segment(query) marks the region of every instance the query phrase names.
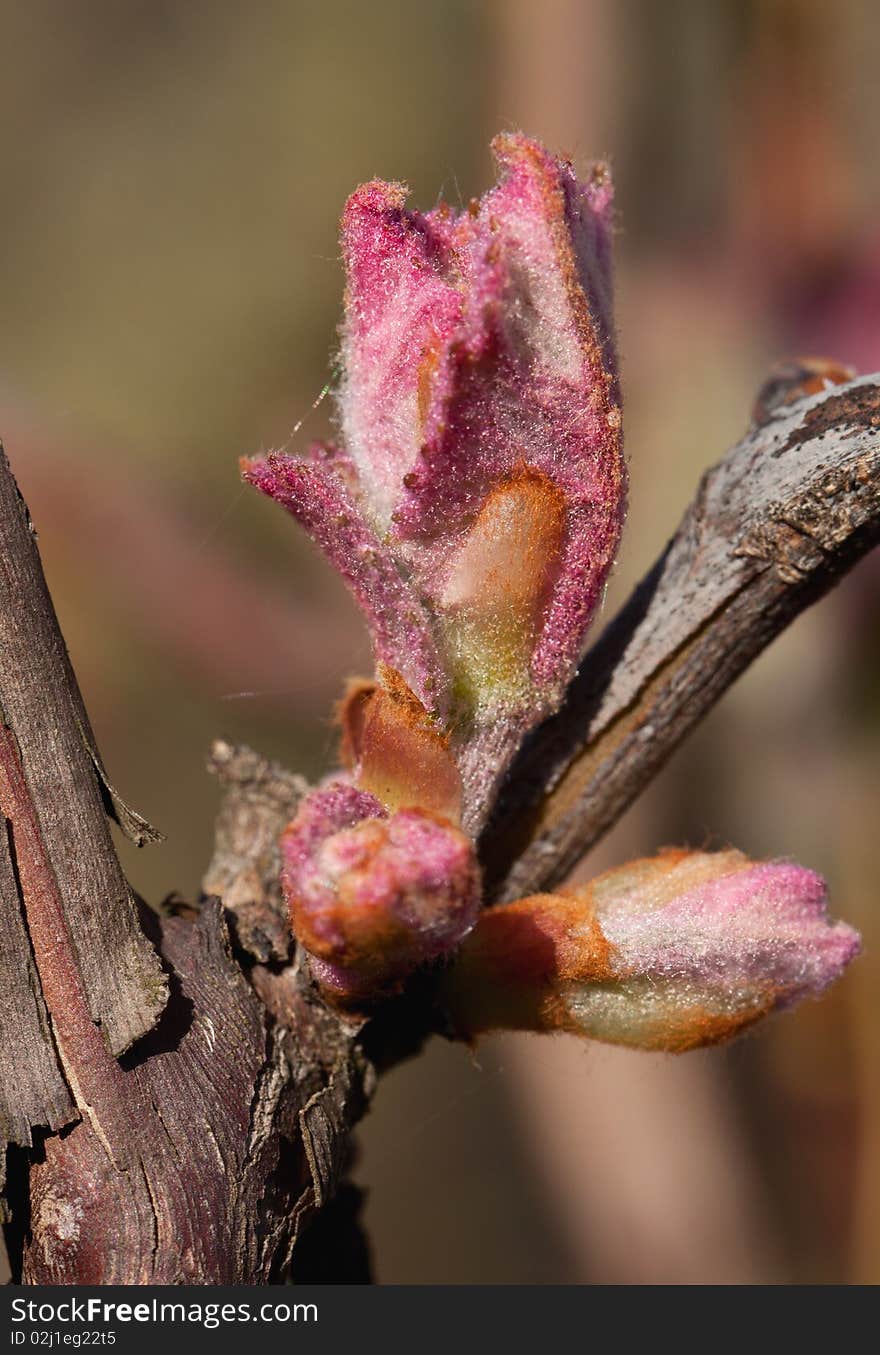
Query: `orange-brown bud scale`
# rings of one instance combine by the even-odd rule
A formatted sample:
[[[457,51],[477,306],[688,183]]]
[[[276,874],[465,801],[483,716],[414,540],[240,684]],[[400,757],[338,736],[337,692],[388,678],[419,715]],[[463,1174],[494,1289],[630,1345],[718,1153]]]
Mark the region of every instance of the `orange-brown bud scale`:
[[[462,782],[454,759],[449,750],[449,741],[397,671],[385,665],[380,665],[378,682],[354,681],[336,711],[342,731],[341,748],[342,763],[353,772],[358,787],[375,795],[389,811],[416,806],[441,814],[456,824],[461,815]]]

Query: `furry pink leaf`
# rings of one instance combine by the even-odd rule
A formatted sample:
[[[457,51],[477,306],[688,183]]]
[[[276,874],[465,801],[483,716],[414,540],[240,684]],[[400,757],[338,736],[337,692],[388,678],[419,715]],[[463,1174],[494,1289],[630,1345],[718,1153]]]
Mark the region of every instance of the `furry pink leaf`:
[[[611,313],[612,193],[607,169],[598,165],[583,183],[570,166],[520,134],[496,138],[499,184],[459,215],[443,204],[429,214],[407,210],[404,186],[372,182],[354,192],[343,214],[342,239],[347,281],[339,403],[344,452],[323,468],[278,456],[246,465],[245,477],[293,511],[340,569],[368,616],[379,657],[399,672],[427,709],[445,724],[464,779],[464,823],[475,833],[486,814],[495,786],[526,731],[557,704],[583,652],[584,639],[616,552],[625,509],[626,481]]]
[[[317,445],[308,461],[276,452],[261,460],[242,459],[243,478],[287,509],[300,522],[333,563],[350,588],[367,617],[378,659],[400,671],[429,710],[444,709],[446,681],[429,620],[416,593],[406,582],[392,553],[381,543],[367,523],[336,464],[333,449]]]

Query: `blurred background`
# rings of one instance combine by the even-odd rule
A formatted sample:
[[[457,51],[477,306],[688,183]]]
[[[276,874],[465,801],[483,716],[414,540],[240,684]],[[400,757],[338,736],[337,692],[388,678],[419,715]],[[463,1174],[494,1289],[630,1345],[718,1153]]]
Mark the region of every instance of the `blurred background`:
[[[346,593],[288,518],[238,483],[238,455],[326,434],[342,283],[336,224],[346,193],[372,175],[408,180],[415,205],[462,204],[489,185],[491,134],[518,126],[578,162],[611,156],[619,198],[618,311],[632,508],[608,609],[621,600],[672,532],[702,470],[744,433],[754,392],[776,358],[814,352],[869,370],[880,368],[880,9],[864,0],[445,0],[434,3],[235,0],[3,0],[1,68],[0,431],[37,525],[50,584],[105,759],[120,791],[169,835],[161,847],[122,850],[133,884],[151,899],[198,890],[218,796],[203,767],[212,736],[243,740],[313,777],[332,766],[335,742],[327,715],[346,675],[370,668],[364,629]],[[590,872],[669,843],[735,844],[754,856],[791,855],[826,874],[838,912],[863,930],[867,952],[832,994],[724,1051],[673,1059],[535,1037],[495,1038],[471,1053],[439,1042],[385,1079],[361,1135],[356,1178],[369,1191],[366,1215],[380,1282],[880,1282],[880,841],[880,567],[871,558],[765,655],[586,864]]]

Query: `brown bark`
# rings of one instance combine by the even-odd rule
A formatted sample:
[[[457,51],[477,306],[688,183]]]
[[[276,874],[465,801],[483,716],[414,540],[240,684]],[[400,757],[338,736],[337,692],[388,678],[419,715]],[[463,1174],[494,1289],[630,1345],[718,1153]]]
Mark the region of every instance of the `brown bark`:
[[[297,961],[273,971],[233,953],[231,933],[218,899],[207,897],[201,907],[147,921],[171,977],[171,999],[157,1027],[120,1063],[107,1055],[83,1066],[90,1098],[81,1120],[67,1134],[49,1137],[31,1171],[30,1240],[25,1252],[24,1277],[27,1283],[164,1284],[269,1283],[284,1277],[302,1220],[332,1196],[347,1157],[349,1130],[363,1107],[372,1084],[372,1071],[358,1044],[355,1031],[317,1002]],[[213,760],[228,785],[210,875],[224,878],[229,892],[255,914],[272,912],[278,861],[266,863],[265,886],[254,875],[254,861],[293,811],[300,789],[296,779],[245,751],[237,754],[220,744]]]
[[[8,830],[0,851],[3,1104],[0,1125],[8,1141],[30,1147],[33,1127],[44,1127],[30,1155],[30,1217],[12,1220],[24,1239],[24,1277],[28,1282],[255,1283],[282,1279],[303,1221],[330,1200],[346,1166],[350,1129],[368,1104],[376,1068],[417,1049],[433,1023],[429,1003],[402,1000],[370,1023],[346,1021],[319,1002],[287,933],[278,886],[278,835],[305,787],[300,779],[250,752],[217,744],[211,762],[226,789],[201,905],[138,917],[106,830],[105,807],[136,833],[146,829],[107,787],[44,583],[29,522],[4,458],[0,466],[0,801]],[[769,640],[871,547],[880,535],[880,380],[867,378],[782,412],[748,436],[706,476],[668,549],[589,654],[561,712],[539,728],[522,751],[480,845],[495,898],[552,886],[637,795],[665,758]],[[340,1201],[349,1228],[353,1194]]]

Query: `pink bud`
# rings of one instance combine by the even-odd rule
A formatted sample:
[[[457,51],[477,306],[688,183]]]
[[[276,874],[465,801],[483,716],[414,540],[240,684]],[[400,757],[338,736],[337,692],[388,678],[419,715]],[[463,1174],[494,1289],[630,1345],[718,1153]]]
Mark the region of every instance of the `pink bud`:
[[[422,809],[403,809],[389,817],[375,797],[341,782],[309,794],[282,838],[282,884],[297,939],[319,962],[313,972],[331,996],[343,1001],[357,1001],[393,990],[416,967],[440,957],[458,945],[473,925],[479,904],[479,874],[472,842],[445,818]]]
[[[344,454],[325,449],[304,463],[281,453],[245,466],[245,477],[298,516],[347,579],[371,622],[378,657],[398,672],[429,713],[443,721],[464,778],[464,823],[476,833],[497,782],[527,730],[557,704],[578,662],[617,547],[625,508],[625,471],[611,314],[612,193],[607,169],[597,166],[584,184],[569,165],[521,135],[506,135],[494,142],[501,182],[461,215],[443,205],[428,213],[408,211],[404,186],[374,182],[355,191],[345,208],[341,233],[348,280],[342,340],[344,374],[339,397]]]
[[[860,940],[851,927],[828,921],[826,889],[819,875],[787,863],[753,863],[736,850],[716,853],[670,851],[605,873],[585,887],[555,895],[539,895],[485,911],[445,978],[444,999],[454,1026],[465,1036],[497,1026],[538,1030],[566,1030],[609,1042],[674,1052],[727,1040],[767,1013],[823,993],[859,951]]]

